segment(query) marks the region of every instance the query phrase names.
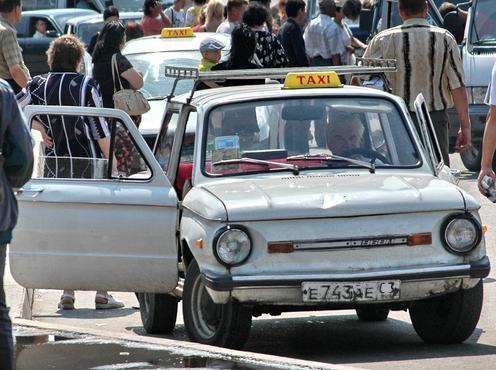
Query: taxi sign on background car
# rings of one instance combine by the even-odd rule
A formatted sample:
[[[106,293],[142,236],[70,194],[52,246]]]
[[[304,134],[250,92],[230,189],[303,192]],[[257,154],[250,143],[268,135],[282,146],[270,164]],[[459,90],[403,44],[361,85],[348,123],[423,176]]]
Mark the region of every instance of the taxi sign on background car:
[[[319,88],[332,87],[330,88],[344,87],[340,80],[336,72],[332,71],[328,72],[314,72],[304,73],[292,72],[287,74],[284,84],[284,88],[288,89],[309,88]]]
[[[177,28],[163,28],[161,32],[161,37],[164,38],[168,38],[187,37],[193,37],[195,36],[192,29],[189,27],[179,27]]]

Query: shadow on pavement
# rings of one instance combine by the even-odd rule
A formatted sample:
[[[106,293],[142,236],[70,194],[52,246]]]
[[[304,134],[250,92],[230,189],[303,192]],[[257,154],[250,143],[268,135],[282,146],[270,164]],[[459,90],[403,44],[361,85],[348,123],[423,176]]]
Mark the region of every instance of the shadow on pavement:
[[[55,314],[35,314],[35,318],[66,318],[89,319],[109,318],[116,317],[122,317],[131,315],[135,313],[140,308],[131,308],[109,309],[108,310],[100,309],[93,309],[83,308],[71,310],[62,310],[60,309],[55,312]]]

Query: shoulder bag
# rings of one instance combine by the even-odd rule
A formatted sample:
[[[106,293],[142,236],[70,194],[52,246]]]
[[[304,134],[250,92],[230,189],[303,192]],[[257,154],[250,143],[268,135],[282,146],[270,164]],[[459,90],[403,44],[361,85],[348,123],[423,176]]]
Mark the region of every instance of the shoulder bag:
[[[112,73],[114,88],[114,92],[113,96],[114,106],[116,109],[120,109],[132,116],[142,115],[150,110],[150,106],[148,102],[141,92],[133,89],[123,89],[122,83],[117,65],[116,54],[112,55]],[[120,89],[117,92],[115,73],[117,73],[117,78],[119,82]]]

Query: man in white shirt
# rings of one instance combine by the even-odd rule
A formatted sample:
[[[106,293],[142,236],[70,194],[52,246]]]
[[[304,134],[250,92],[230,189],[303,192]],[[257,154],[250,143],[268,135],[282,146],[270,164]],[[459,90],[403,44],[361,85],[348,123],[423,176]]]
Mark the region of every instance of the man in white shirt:
[[[478,181],[479,190],[486,196],[487,192],[481,185],[482,180],[485,176],[489,176],[493,179],[493,184],[496,184],[496,175],[492,168],[493,159],[496,146],[496,62],[493,67],[490,81],[485,100],[485,104],[489,105],[489,112],[487,117],[483,140],[482,151],[481,170],[479,174]]]
[[[174,4],[165,10],[164,12],[170,21],[172,27],[184,27],[185,19],[185,12],[184,8],[186,1],[187,0],[174,0]]]
[[[36,23],[35,24],[35,28],[36,30],[34,34],[33,33],[33,38],[43,38],[47,37],[46,35],[47,27],[46,22],[42,19],[38,19]]]
[[[311,21],[305,30],[304,37],[307,55],[310,59],[310,66],[318,66],[341,65],[340,55],[345,51],[341,38],[341,33],[337,25],[332,18],[335,15],[336,7],[334,0],[319,0],[320,15]]]
[[[226,33],[231,34],[235,27],[237,25],[241,22],[242,16],[248,5],[248,0],[228,0],[227,5],[227,19],[222,22],[217,29],[216,33]]]

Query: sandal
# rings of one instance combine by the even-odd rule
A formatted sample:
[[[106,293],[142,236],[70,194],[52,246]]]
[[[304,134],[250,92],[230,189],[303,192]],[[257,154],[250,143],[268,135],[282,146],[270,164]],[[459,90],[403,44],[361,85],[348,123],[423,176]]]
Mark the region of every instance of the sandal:
[[[75,297],[73,295],[67,294],[63,294],[60,299],[58,306],[59,309],[68,310],[73,310],[74,308]]]

